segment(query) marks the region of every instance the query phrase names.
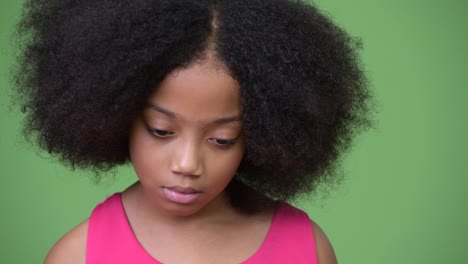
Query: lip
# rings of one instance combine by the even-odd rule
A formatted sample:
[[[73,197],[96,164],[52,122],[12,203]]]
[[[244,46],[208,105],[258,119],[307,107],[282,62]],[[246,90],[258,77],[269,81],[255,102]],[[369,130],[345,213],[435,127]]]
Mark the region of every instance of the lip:
[[[193,202],[199,198],[202,192],[198,190],[190,187],[174,186],[164,187],[163,185],[162,189],[165,196],[168,200],[175,203],[184,204],[189,204]]]

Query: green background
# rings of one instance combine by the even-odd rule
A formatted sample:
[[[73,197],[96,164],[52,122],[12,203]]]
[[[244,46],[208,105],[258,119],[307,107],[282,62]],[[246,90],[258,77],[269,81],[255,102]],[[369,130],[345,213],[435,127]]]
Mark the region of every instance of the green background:
[[[340,263],[374,264],[379,263],[468,263],[468,211],[466,190],[468,186],[468,139],[467,111],[468,39],[467,20],[468,1],[388,0],[319,0],[318,6],[352,34],[361,37],[364,43],[363,60],[374,88],[380,111],[376,116],[377,128],[357,138],[354,149],[346,156],[344,165],[345,179],[324,198],[320,195],[297,203],[325,230],[333,244]],[[130,167],[121,169],[116,179],[107,180],[98,185],[93,183],[86,172],[72,172],[60,165],[45,153],[27,144],[20,133],[20,115],[17,109],[10,111],[10,88],[8,71],[14,60],[10,38],[13,26],[19,16],[22,0],[1,0],[0,5],[0,172],[1,177],[0,192],[0,263],[41,263],[52,244],[67,231],[87,217],[96,204],[115,191],[120,191],[136,179]]]

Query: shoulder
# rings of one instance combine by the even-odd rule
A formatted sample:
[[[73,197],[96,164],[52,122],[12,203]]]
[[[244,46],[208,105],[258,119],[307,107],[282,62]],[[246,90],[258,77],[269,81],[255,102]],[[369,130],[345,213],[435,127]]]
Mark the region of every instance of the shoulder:
[[[320,264],[336,264],[337,260],[332,246],[329,240],[324,232],[316,223],[312,221],[312,227],[314,235],[316,249],[318,262]]]
[[[74,228],[57,241],[55,245],[51,249],[48,254],[43,264],[86,264],[86,245],[88,225],[88,220],[86,220]]]
[[[281,205],[282,219],[288,219],[288,221],[282,221],[281,223],[282,225],[301,226],[302,228],[296,229],[308,238],[306,238],[309,242],[311,238],[312,240],[311,244],[315,245],[316,256],[319,264],[336,264],[337,260],[332,246],[327,236],[320,226],[312,220],[306,212],[287,203],[282,203]],[[306,234],[310,234],[311,231],[313,235],[313,238],[308,237]]]

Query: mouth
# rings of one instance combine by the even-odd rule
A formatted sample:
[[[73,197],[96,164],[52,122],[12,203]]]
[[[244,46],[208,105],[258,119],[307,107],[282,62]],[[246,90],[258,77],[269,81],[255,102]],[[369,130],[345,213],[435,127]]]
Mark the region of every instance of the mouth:
[[[168,200],[175,203],[184,204],[188,204],[193,202],[199,198],[202,192],[196,189],[189,187],[174,186],[164,187],[163,185],[162,189],[165,196]]]

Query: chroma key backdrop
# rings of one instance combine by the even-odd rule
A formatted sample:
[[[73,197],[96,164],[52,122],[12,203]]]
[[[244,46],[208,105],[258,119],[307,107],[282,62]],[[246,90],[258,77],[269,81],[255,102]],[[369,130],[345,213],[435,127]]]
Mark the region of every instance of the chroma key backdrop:
[[[431,0],[317,0],[316,5],[351,34],[363,39],[362,60],[376,98],[375,128],[360,135],[344,159],[342,168],[343,180],[339,183],[293,203],[306,211],[326,232],[334,247],[339,263],[350,264],[389,264],[468,263],[467,247],[468,243],[468,126],[467,110],[468,92],[468,19],[466,15],[468,1],[456,0],[439,1]],[[0,263],[18,264],[42,263],[49,249],[63,234],[88,217],[95,205],[114,192],[122,190],[137,179],[130,166],[119,168],[115,177],[105,179],[98,184],[93,182],[91,172],[72,171],[62,165],[53,157],[26,142],[21,133],[22,115],[11,98],[12,93],[9,73],[14,65],[16,46],[11,40],[15,24],[20,16],[23,0],[1,0],[0,5],[0,154]]]

